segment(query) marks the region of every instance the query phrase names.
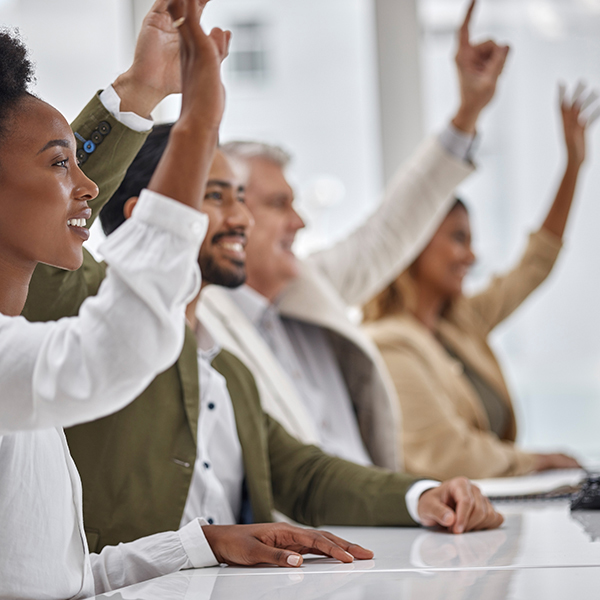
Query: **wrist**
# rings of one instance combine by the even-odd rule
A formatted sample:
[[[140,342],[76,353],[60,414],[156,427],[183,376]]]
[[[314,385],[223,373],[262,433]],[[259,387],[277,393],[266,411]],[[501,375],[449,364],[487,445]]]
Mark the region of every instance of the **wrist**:
[[[570,157],[567,158],[566,172],[573,174],[577,174],[579,171],[583,163],[583,160],[578,159]]]
[[[465,133],[474,134],[476,133],[476,126],[481,110],[480,108],[471,106],[463,103],[452,120],[452,124],[458,129]]]
[[[133,73],[129,70],[118,76],[112,85],[121,100],[120,112],[131,112],[136,114],[143,118],[150,119],[152,112],[161,101],[165,98],[165,94],[157,89],[139,82]]]
[[[218,544],[217,540],[219,533],[219,526],[211,525],[202,525],[201,528],[203,532],[207,542],[211,549],[218,563],[224,563],[223,558],[218,552],[216,548]]]

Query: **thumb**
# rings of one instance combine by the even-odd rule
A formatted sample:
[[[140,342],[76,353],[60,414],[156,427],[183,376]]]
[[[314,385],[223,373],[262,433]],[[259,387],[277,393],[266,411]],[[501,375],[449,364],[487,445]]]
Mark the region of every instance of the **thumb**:
[[[493,53],[490,62],[490,68],[493,73],[498,76],[502,73],[510,48],[509,46],[504,46],[500,47],[497,47]]]
[[[231,31],[224,31],[219,28],[213,28],[209,34],[209,36],[213,41],[217,49],[218,55],[221,62],[228,56],[229,52],[229,48],[231,37]]]
[[[419,515],[424,526],[429,526],[440,525],[447,528],[451,527],[456,522],[456,515],[452,509],[441,501],[437,495],[430,494],[426,497],[424,493],[419,504]]]

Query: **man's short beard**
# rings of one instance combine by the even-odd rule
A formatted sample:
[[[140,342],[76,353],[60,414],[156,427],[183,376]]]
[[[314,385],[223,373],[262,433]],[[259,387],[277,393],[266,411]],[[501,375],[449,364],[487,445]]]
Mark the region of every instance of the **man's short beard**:
[[[238,268],[225,269],[220,267],[214,260],[212,256],[204,257],[200,256],[199,264],[204,282],[229,288],[237,288],[244,284],[246,280],[246,270],[244,263],[234,263]]]

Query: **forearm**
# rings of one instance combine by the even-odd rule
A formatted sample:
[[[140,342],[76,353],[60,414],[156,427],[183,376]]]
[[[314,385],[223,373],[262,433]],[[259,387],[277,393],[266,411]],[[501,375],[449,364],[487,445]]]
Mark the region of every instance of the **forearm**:
[[[553,203],[542,226],[542,228],[558,237],[562,239],[574,197],[581,165],[569,160],[562,180]]]
[[[1,319],[0,351],[3,357],[2,368],[3,392],[0,396],[1,430],[6,432],[72,425],[95,419],[120,409],[137,396],[155,376],[175,361],[183,344],[185,307],[200,285],[197,258],[206,227],[206,217],[170,201],[149,196],[136,207],[133,217],[106,240],[102,250],[110,266],[108,275],[97,296],[88,299],[82,306],[78,317],[51,323],[27,323],[21,319]]]
[[[456,128],[465,133],[473,135],[476,133],[476,127],[481,111],[483,107],[467,102],[463,101],[460,106],[455,115],[452,119],[451,122]]]
[[[314,526],[325,525],[389,526],[398,525],[412,526],[416,524],[410,516],[406,504],[406,493],[417,478],[376,468],[367,468],[325,454],[315,446],[306,446],[291,437],[277,422],[269,418],[269,447],[274,499],[276,508],[299,522]]]
[[[175,199],[192,208],[200,209],[208,176],[218,141],[218,127],[195,118],[182,118],[172,128],[167,146],[148,186],[149,189]]]

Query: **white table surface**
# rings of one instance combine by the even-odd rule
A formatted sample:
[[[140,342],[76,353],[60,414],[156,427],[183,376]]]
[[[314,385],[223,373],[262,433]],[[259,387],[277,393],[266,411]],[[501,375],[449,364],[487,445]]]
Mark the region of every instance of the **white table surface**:
[[[219,567],[181,572],[98,597],[143,600],[164,600],[297,599],[310,600],[324,598],[358,600],[395,598],[436,599],[552,599],[576,597],[577,592],[600,590],[600,540],[600,511],[571,513],[566,501],[544,502],[497,505],[506,518],[505,524],[498,530],[455,535],[417,528],[327,528],[332,532],[370,548],[375,552],[375,559],[346,565],[329,559],[307,557],[301,569],[266,567]]]

